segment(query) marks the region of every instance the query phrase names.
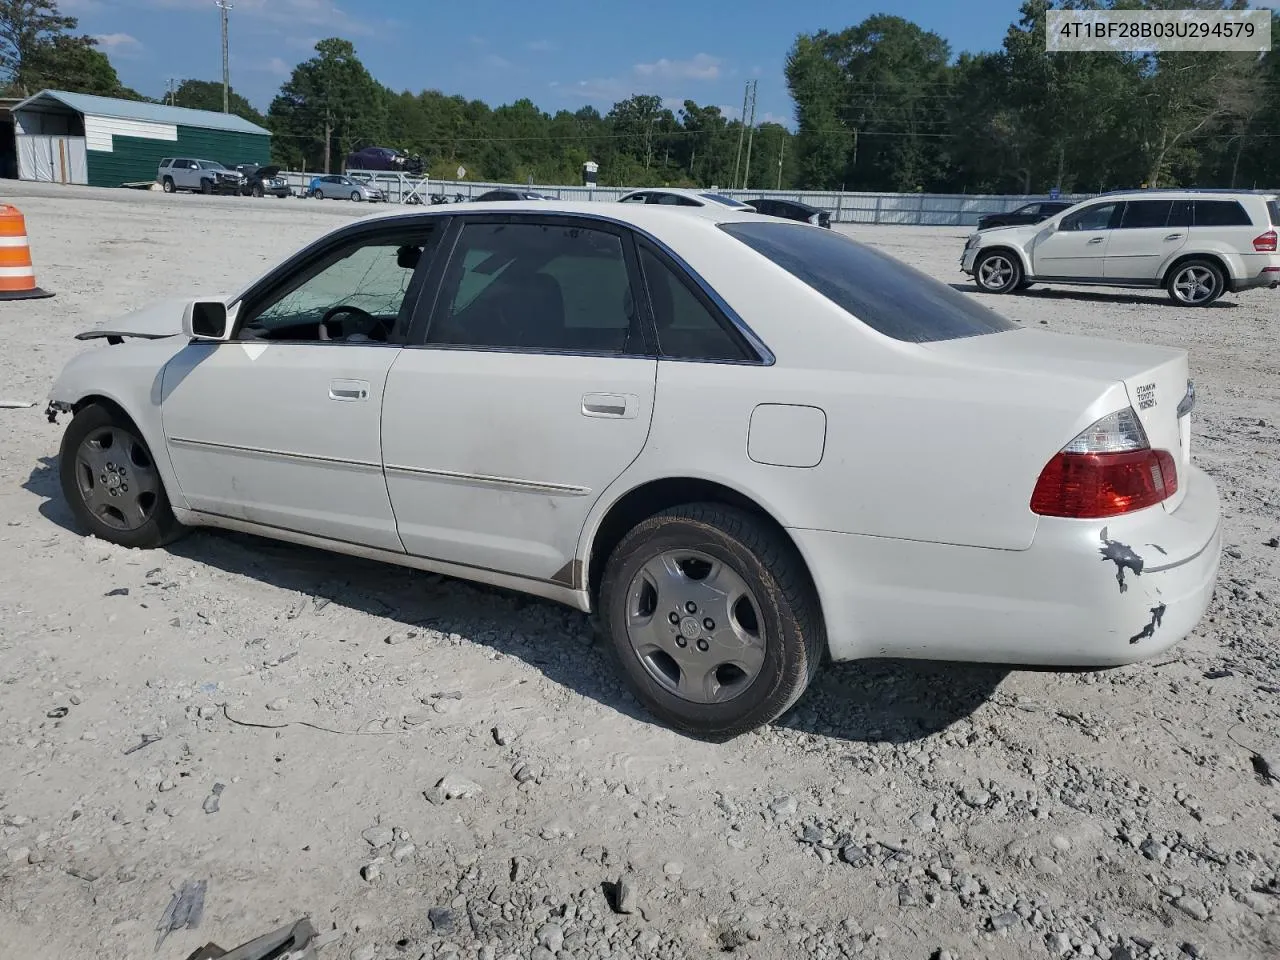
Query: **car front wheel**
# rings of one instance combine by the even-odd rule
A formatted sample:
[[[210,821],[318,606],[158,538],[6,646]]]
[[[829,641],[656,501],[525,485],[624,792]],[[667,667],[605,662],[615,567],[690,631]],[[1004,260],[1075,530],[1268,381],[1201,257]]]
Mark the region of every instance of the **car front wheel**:
[[[1171,272],[1167,284],[1167,291],[1173,301],[1181,305],[1194,306],[1206,306],[1217,300],[1225,290],[1225,279],[1221,268],[1211,260],[1198,259],[1187,261],[1179,265]]]
[[[167,193],[174,193],[176,189],[174,181],[171,177],[166,176],[162,183],[163,191]]]
[[[809,577],[797,552],[784,536],[752,513],[720,504],[690,504],[663,511],[641,522],[624,537],[607,561],[599,597],[601,625],[631,690],[654,715],[677,730],[706,739],[727,740],[778,718],[799,699],[817,672],[826,645],[825,632]]]
[[[1000,294],[1008,293],[1018,288],[1023,280],[1023,271],[1020,263],[1014,254],[1000,249],[979,255],[974,267],[974,277],[979,288],[985,292]]]
[[[104,405],[90,404],[79,411],[68,425],[61,443],[59,466],[61,488],[78,523],[87,532],[100,539],[130,548],[152,548],[161,546],[181,536],[185,529],[175,518],[161,478],[150,451],[134,424],[126,416]]]

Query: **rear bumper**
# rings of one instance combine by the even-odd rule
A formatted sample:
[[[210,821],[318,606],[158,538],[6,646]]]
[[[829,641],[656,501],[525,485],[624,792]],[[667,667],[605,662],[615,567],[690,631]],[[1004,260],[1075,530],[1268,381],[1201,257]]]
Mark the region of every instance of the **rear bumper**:
[[[1186,497],[1172,513],[1157,506],[1125,518],[1091,522],[1041,517],[1032,547],[1010,551],[865,537],[814,530],[790,530],[814,575],[821,600],[833,659],[895,657],[1065,667],[1105,667],[1140,661],[1168,650],[1194,630],[1213,596],[1222,545],[1220,502],[1213,479],[1193,466],[1185,474]]]
[[[1229,282],[1229,289],[1233,292],[1266,287],[1273,288],[1280,286],[1280,266],[1266,268],[1254,275]]]

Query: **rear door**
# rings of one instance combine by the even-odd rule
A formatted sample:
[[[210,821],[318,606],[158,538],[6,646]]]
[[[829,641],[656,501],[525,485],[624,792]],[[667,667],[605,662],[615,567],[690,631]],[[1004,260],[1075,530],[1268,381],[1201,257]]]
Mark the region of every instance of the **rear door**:
[[[1115,201],[1104,201],[1089,205],[1062,219],[1055,230],[1044,230],[1037,237],[1032,246],[1031,254],[1033,274],[1038,277],[1060,278],[1102,279],[1104,275],[1104,262],[1114,225],[1118,221],[1124,203]]]
[[[581,577],[573,562],[586,515],[605,489],[637,458],[646,441],[653,410],[657,362],[636,308],[638,279],[631,233],[621,227],[572,216],[493,214],[457,216],[430,287],[439,287],[433,303],[423,298],[409,346],[399,356],[388,379],[382,426],[385,473],[401,539],[410,554],[572,587]]]
[[[1128,280],[1145,282],[1159,279],[1164,265],[1188,242],[1190,222],[1190,203],[1184,200],[1153,199],[1149,200],[1130,200],[1124,206],[1117,229],[1112,231],[1105,260],[1105,276],[1109,279]]]

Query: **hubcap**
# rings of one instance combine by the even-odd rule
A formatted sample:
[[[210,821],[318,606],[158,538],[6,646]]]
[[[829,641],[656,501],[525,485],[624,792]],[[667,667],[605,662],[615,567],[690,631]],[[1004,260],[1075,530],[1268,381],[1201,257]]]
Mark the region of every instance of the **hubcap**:
[[[723,562],[698,551],[666,551],[647,562],[633,578],[627,595],[626,630],[631,647],[652,678],[668,691],[685,700],[703,704],[727,702],[746,691],[764,665],[766,642],[759,605],[744,579]]]
[[[979,278],[983,286],[992,289],[1000,289],[1007,285],[1013,276],[1014,270],[1012,263],[1006,257],[995,255],[984,260],[979,269]]]
[[[128,431],[119,427],[104,427],[94,431],[85,438],[76,452],[75,469],[78,489],[85,505],[92,514],[109,527],[126,532],[138,529],[150,519],[157,505],[160,486],[159,476],[142,442]]]
[[[1174,282],[1174,290],[1179,299],[1189,303],[1195,303],[1202,302],[1213,294],[1216,284],[1216,280],[1212,271],[1205,267],[1197,266],[1191,266],[1180,271]]]

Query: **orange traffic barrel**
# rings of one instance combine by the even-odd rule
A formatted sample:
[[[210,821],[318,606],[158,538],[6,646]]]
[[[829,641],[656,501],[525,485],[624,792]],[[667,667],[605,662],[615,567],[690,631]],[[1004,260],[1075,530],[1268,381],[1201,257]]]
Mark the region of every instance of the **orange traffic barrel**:
[[[24,217],[18,209],[8,204],[0,204],[0,300],[18,300],[50,297],[54,295],[38,287],[36,283]]]

